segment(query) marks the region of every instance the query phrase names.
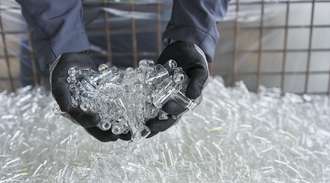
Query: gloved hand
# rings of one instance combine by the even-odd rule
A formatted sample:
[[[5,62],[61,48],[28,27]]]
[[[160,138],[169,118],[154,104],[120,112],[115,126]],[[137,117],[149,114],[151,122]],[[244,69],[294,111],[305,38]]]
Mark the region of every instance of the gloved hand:
[[[207,60],[204,53],[197,45],[190,43],[182,41],[176,41],[165,48],[161,54],[157,61],[158,64],[165,64],[168,60],[172,59],[176,61],[179,67],[182,67],[185,72],[189,77],[189,81],[187,89],[185,95],[191,99],[196,99],[201,96],[202,91],[206,82],[208,78],[209,73]],[[164,105],[163,110],[169,114],[169,119],[165,120],[159,120],[156,118],[150,120],[145,123],[151,129],[151,134],[147,137],[151,137],[162,131],[164,131],[170,127],[178,120],[177,116],[184,112],[186,109],[181,106],[174,101],[170,100]]]
[[[95,70],[97,69],[97,65],[90,57],[87,52],[82,52],[78,53],[67,53],[62,55],[59,60],[56,61],[51,69],[51,77],[50,75],[51,87],[52,93],[62,112],[66,113],[70,119],[84,127],[88,133],[89,133],[97,139],[103,142],[111,141],[115,141],[119,138],[125,140],[131,139],[130,134],[114,135],[111,130],[107,131],[103,131],[96,127],[99,119],[98,115],[91,113],[84,112],[78,107],[76,108],[72,106],[71,101],[71,95],[69,89],[69,85],[66,80],[68,73],[68,69],[74,66],[82,68],[91,68]]]

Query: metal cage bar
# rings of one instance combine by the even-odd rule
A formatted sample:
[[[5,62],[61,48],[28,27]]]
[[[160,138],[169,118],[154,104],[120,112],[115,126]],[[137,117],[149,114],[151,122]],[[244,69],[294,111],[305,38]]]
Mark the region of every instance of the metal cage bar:
[[[235,15],[236,19],[235,17],[234,32],[234,36],[233,57],[233,61],[232,70],[233,68],[232,75],[231,83],[232,85],[237,81],[238,73],[238,67],[237,63],[238,55],[238,48],[239,42],[238,37],[240,28],[239,25],[238,19],[240,8],[240,0],[236,0]]]
[[[37,66],[37,62],[38,64],[37,59],[35,53],[35,49],[33,48],[32,39],[31,33],[28,33],[29,43],[29,44],[31,47],[31,52],[30,56],[32,64],[32,72],[33,82],[35,86],[41,85],[40,84],[40,73],[38,71]]]
[[[105,25],[104,28],[105,26],[106,37],[107,53],[107,61],[111,66],[112,64],[112,57],[111,40],[111,29],[110,25],[109,21],[110,23],[110,18],[109,14],[105,11],[104,12]],[[108,6],[107,5],[107,0],[104,0],[104,7]]]
[[[132,57],[133,61],[133,66],[136,67],[138,62],[138,54],[137,37],[137,30],[136,21],[133,17],[131,20],[132,37],[132,47],[133,59]],[[135,10],[135,0],[130,0],[130,8],[131,12],[134,12]]]
[[[287,58],[287,54],[288,38],[288,29],[289,19],[290,3],[288,2],[286,3],[285,18],[285,29],[284,36],[283,47],[285,51],[283,52],[282,59],[282,66],[281,71],[282,69],[281,76],[281,81],[280,86],[282,94],[283,94],[285,81],[285,74]]]
[[[257,91],[260,85],[260,81],[261,73],[260,75],[261,69],[261,62],[263,51],[263,45],[264,31],[263,26],[264,28],[264,19],[265,5],[264,0],[262,0],[261,3],[260,23],[259,33],[258,42],[258,48],[257,65],[257,72],[256,87],[258,88],[254,89]]]
[[[312,41],[313,37],[313,33],[314,27],[313,29],[314,22],[314,18],[315,4],[315,0],[312,1],[311,18],[310,23],[311,27],[309,32],[308,49],[308,54],[306,68],[306,75],[305,82],[304,93],[306,93],[308,92],[309,78],[310,74],[311,58]]]
[[[15,91],[15,89],[13,77],[11,72],[11,68],[9,55],[8,50],[6,39],[6,36],[4,32],[4,27],[2,17],[1,11],[0,13],[0,24],[1,36],[3,47],[4,55],[7,71],[11,91]]]
[[[158,56],[161,52],[161,4],[159,3],[162,3],[158,0],[157,3],[157,17],[156,30],[157,30],[156,34],[157,38],[156,36],[157,45],[156,43],[157,47],[157,50]]]

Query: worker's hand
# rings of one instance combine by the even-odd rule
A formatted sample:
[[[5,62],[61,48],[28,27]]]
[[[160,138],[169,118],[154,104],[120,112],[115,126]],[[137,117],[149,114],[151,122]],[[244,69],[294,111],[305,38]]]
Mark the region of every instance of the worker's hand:
[[[64,112],[75,122],[79,124],[85,128],[90,134],[99,140],[103,142],[110,141],[114,141],[119,138],[125,140],[130,140],[130,134],[122,135],[117,136],[112,133],[111,130],[107,131],[103,131],[97,128],[96,125],[98,123],[99,119],[98,115],[91,113],[84,112],[78,107],[76,108],[72,106],[71,99],[71,95],[69,89],[69,85],[66,79],[68,76],[68,69],[74,66],[80,68],[91,68],[95,70],[97,69],[97,65],[90,57],[87,52],[82,52],[78,53],[67,53],[62,55],[60,59],[56,61],[55,66],[53,66],[51,73],[51,87],[52,93],[62,112]]]
[[[165,64],[168,60],[172,59],[176,61],[179,67],[182,67],[185,72],[189,77],[189,81],[187,89],[185,95],[191,99],[196,99],[201,96],[202,91],[207,80],[209,75],[208,64],[204,53],[198,46],[194,44],[181,41],[176,41],[165,48],[161,54],[157,61],[158,64]],[[186,109],[175,102],[175,101],[171,100],[164,105],[163,110],[169,114],[169,120],[158,120],[157,118],[147,121],[146,124],[150,129],[152,133],[147,137],[151,137],[160,132],[164,131],[170,127],[178,120],[178,116],[186,110]]]

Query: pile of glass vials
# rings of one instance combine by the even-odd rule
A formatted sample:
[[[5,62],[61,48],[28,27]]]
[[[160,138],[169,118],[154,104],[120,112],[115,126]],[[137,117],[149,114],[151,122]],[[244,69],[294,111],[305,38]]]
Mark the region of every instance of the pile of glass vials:
[[[174,100],[180,105],[188,110],[195,106],[195,103],[184,95],[184,84],[187,80],[184,72],[177,64],[174,60],[169,60],[165,65],[156,64],[150,60],[141,60],[137,69],[129,68],[123,70],[113,67],[109,67],[104,64],[100,65],[97,71],[88,68],[86,69],[73,67],[68,70],[68,74],[67,81],[70,87],[72,105],[80,109],[85,112],[91,112],[97,114],[100,120],[97,126],[104,131],[111,130],[115,135],[130,133],[132,134],[132,140],[147,136],[151,131],[144,125],[147,120],[158,117],[161,120],[166,120],[168,117],[166,113],[160,109],[169,99]]]
[[[247,90],[243,83],[238,83],[236,87],[226,88],[220,78],[215,78],[210,80],[203,92],[203,101],[193,110],[186,113],[175,126],[151,138],[144,139],[138,143],[129,143],[120,140],[107,143],[99,142],[88,134],[85,130],[60,115],[54,114],[52,109],[55,102],[49,93],[39,89],[23,88],[14,93],[0,92],[0,182],[7,183],[55,182],[104,183],[114,182],[137,183],[205,182],[210,183],[222,182],[229,183],[245,182],[250,183],[330,183],[330,100],[329,96],[298,95],[287,93],[282,96],[280,90],[262,88],[258,94],[252,93]]]

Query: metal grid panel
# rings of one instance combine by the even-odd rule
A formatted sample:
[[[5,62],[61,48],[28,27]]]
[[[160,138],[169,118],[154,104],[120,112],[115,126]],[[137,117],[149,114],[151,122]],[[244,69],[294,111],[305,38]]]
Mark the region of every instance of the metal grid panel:
[[[266,76],[275,77],[279,77],[280,82],[279,86],[282,91],[286,91],[285,85],[288,76],[296,75],[300,76],[304,76],[304,85],[302,90],[297,92],[301,94],[305,93],[322,94],[330,94],[330,67],[325,68],[321,71],[311,71],[312,65],[312,55],[318,53],[329,53],[330,49],[330,45],[323,47],[312,46],[315,42],[314,37],[321,33],[321,32],[316,33],[315,30],[322,29],[326,30],[326,34],[330,34],[330,21],[325,24],[323,23],[315,23],[315,20],[320,17],[320,14],[317,15],[316,9],[317,5],[319,8],[324,5],[328,5],[326,10],[330,12],[330,0],[305,0],[271,1],[258,1],[236,0],[230,5],[235,6],[236,17],[238,17],[242,7],[255,5],[260,7],[260,19],[258,23],[250,25],[240,26],[241,23],[236,19],[233,27],[226,27],[234,30],[234,40],[233,63],[231,75],[231,80],[227,81],[227,83],[232,84],[236,81],[248,76],[255,76],[254,81],[255,85],[249,89],[256,90],[261,84],[261,78]],[[284,21],[282,25],[266,25],[264,17],[265,11],[265,6],[269,6],[272,5],[280,5],[285,7],[284,16]],[[291,30],[303,31],[308,29],[308,48],[288,48],[288,37]],[[284,34],[281,48],[264,48],[263,38],[265,30],[283,30]],[[258,32],[258,37],[257,39],[258,45],[257,49],[240,49],[240,43],[238,38],[241,32],[246,30],[250,30]],[[305,5],[310,6],[310,11],[306,13],[310,20],[308,24],[295,24],[289,21],[293,14],[290,13],[294,5]],[[261,58],[265,55],[269,53],[279,53],[282,55],[280,59],[281,63],[281,70],[274,72],[268,72],[262,69],[262,64],[267,61]],[[287,56],[292,53],[307,53],[307,62],[305,67],[305,71],[288,71],[286,68],[289,62],[294,62]],[[255,71],[251,72],[241,72],[239,69],[239,54],[256,54],[256,60],[257,62]],[[310,88],[312,78],[320,75],[325,75],[329,78],[327,82],[321,81],[323,85],[328,86],[323,91],[313,92]]]
[[[330,45],[317,46],[315,43],[318,39],[322,39],[322,35],[326,32],[330,35],[330,21],[326,23],[318,21],[320,16],[319,9],[330,6],[330,0],[283,0],[277,1],[255,0],[237,0],[231,1],[230,6],[235,16],[239,17],[242,10],[248,7],[255,7],[260,16],[259,20],[251,23],[242,23],[237,17],[233,20],[221,23],[221,31],[231,33],[230,44],[234,46],[230,53],[232,55],[225,61],[231,63],[230,67],[224,67],[221,62],[215,62],[214,74],[222,74],[229,85],[233,85],[236,81],[244,79],[249,80],[249,88],[256,91],[258,87],[268,81],[268,78],[276,78],[276,84],[273,85],[279,87],[283,91],[291,91],[287,88],[288,82],[290,77],[302,77],[303,85],[300,90],[293,91],[300,94],[305,93],[330,94],[330,67],[321,69],[314,69],[319,54],[330,54]],[[106,51],[106,59],[111,64],[114,56],[123,55],[130,55],[135,66],[138,60],[148,54],[156,56],[161,52],[161,32],[164,27],[161,18],[161,11],[170,7],[163,7],[162,3],[155,3],[150,7],[158,14],[153,28],[156,32],[155,45],[155,52],[145,53],[140,53],[139,48],[141,41],[137,37],[138,32],[149,31],[139,25],[133,17],[131,23],[129,27],[131,38],[131,48],[130,52],[124,53],[114,51],[111,41],[116,31],[110,23],[106,23],[103,29],[99,30],[87,26],[87,30],[94,32],[101,32],[105,33]],[[16,64],[12,64],[20,59],[18,54],[10,51],[11,47],[11,43],[7,38],[11,36],[16,36],[24,34],[31,40],[31,38],[26,31],[6,29],[6,26],[3,21],[3,13],[14,10],[20,10],[16,3],[9,6],[2,6],[0,1],[0,33],[1,37],[0,50],[0,64],[6,67],[1,68],[0,88],[15,90],[18,86],[19,76],[12,71],[20,68],[11,68]],[[284,10],[283,16],[285,20],[279,24],[271,24],[265,19],[266,9],[273,6],[281,6]],[[38,70],[38,64],[36,60],[34,49],[29,46],[29,56],[32,63],[33,79],[35,85],[41,84],[42,76]],[[293,9],[300,5],[309,7],[310,10],[304,15],[310,22],[292,22],[295,15]],[[120,3],[107,0],[96,2],[85,1],[85,8],[121,6]],[[298,35],[303,34],[308,37],[306,39],[307,47],[292,47],[292,35]],[[264,42],[265,36],[269,31],[274,31],[278,35],[277,46],[269,47]],[[303,70],[290,70],[289,67],[299,55],[305,55],[306,57]],[[137,6],[135,1],[131,0],[123,3],[130,6],[125,7],[127,11],[132,12],[136,10],[140,11],[141,3]],[[256,68],[250,70],[245,69],[246,65],[242,65],[240,62],[242,55],[250,55],[249,62],[254,63],[247,66]],[[311,89],[315,81],[319,82],[327,88],[319,92]],[[112,17],[108,12],[104,12],[103,17],[106,22],[110,22]],[[243,47],[249,44],[251,38],[257,47]],[[217,52],[221,55],[223,51],[221,45]],[[277,71],[269,70],[269,67],[278,67]],[[328,77],[328,80],[324,79],[318,81],[318,77]],[[277,60],[275,66],[267,63],[274,63],[272,59]],[[221,68],[226,68],[225,72]]]

